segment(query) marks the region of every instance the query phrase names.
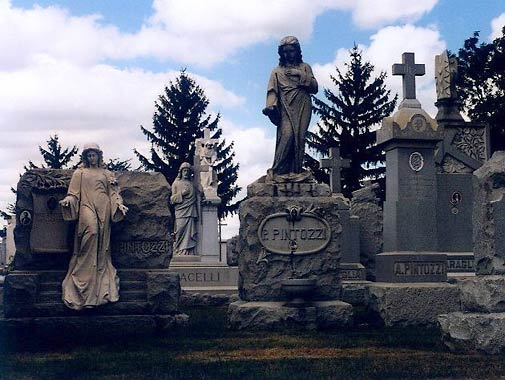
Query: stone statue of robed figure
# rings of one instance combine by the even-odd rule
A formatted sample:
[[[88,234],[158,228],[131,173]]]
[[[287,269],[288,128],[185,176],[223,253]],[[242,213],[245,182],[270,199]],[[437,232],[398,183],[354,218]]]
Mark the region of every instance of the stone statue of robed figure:
[[[103,167],[102,152],[97,144],[92,143],[84,145],[82,156],[82,165],[73,173],[66,197],[60,201],[62,208],[63,218],[68,221],[77,221],[74,242],[74,247],[67,274],[62,285],[62,295],[63,301],[67,307],[77,310],[94,307],[110,302],[115,302],[119,300],[119,279],[111,260],[110,244],[111,228],[111,223],[119,221],[123,219],[128,209],[123,203],[114,174]]]
[[[172,194],[170,200],[174,206],[175,212],[175,235],[174,250],[176,256],[181,256],[196,255],[197,239],[197,222],[199,214],[199,210],[200,194],[192,179],[193,173],[191,165],[185,161],[180,167],[178,176],[172,185]]]
[[[263,110],[263,114],[267,115],[272,123],[277,126],[277,136],[273,167],[268,171],[271,177],[302,173],[306,133],[311,119],[312,109],[311,95],[318,92],[318,84],[309,65],[303,62],[300,45],[296,37],[288,36],[281,40],[278,48],[279,60],[279,66],[273,69],[268,84],[266,106]],[[296,176],[287,176],[291,180],[296,180]]]

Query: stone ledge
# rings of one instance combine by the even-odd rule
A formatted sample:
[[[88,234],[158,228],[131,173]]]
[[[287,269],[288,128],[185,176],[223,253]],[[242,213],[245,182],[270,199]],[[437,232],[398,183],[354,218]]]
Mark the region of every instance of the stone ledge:
[[[401,284],[387,283],[371,283],[368,288],[368,298],[369,302],[368,306],[371,312],[379,316],[386,326],[432,326],[436,325],[438,315],[461,310],[460,297],[460,291],[456,285],[444,283],[405,283]]]
[[[188,315],[181,313],[176,313],[168,315],[135,315],[113,316],[86,316],[19,318],[4,318],[0,317],[0,333],[6,337],[11,336],[14,338],[21,336],[66,336],[70,337],[81,336],[96,336],[105,335],[110,336],[137,335],[152,335],[170,331],[187,325],[189,320]]]
[[[488,354],[505,354],[505,313],[472,313],[454,312],[438,316],[438,320],[442,333],[442,339],[444,343],[452,352],[463,353],[471,353],[480,352]]]
[[[309,330],[350,326],[352,323],[353,312],[350,304],[340,301],[326,301],[314,302],[309,306],[301,308],[297,308],[284,306],[284,302],[254,302],[238,301],[230,304],[228,311],[228,320],[229,328],[240,330],[302,329]]]
[[[488,276],[479,276],[457,280],[457,284],[461,291],[461,299],[464,310],[474,312],[505,312],[505,275],[492,275]]]

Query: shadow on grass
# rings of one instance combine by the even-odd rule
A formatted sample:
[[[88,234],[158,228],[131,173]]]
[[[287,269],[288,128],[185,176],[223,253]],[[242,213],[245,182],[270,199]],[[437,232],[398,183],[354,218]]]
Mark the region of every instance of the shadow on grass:
[[[149,337],[124,336],[111,339],[107,337],[50,337],[45,340],[32,336],[3,347],[0,359],[0,379],[105,379],[109,380],[166,379],[273,379],[277,380],[320,379],[420,379],[453,378],[493,379],[505,375],[505,366],[500,357],[487,357],[479,355],[456,355],[445,352],[436,330],[419,328],[397,329],[366,327],[351,329],[309,332],[305,331],[275,332],[239,332],[226,330],[226,309],[221,307],[183,309],[191,318],[189,326],[161,336]]]

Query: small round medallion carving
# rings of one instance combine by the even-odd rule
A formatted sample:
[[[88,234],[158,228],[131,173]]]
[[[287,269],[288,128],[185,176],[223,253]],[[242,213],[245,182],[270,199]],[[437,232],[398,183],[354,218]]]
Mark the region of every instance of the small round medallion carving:
[[[28,210],[24,210],[20,213],[19,217],[19,221],[21,225],[26,226],[30,225],[32,221],[32,215]]]
[[[419,172],[424,166],[424,158],[421,153],[417,152],[414,152],[410,155],[409,160],[409,165],[412,170],[416,172]]]
[[[427,126],[427,125],[426,121],[424,117],[420,115],[414,115],[411,120],[412,126],[413,129],[417,132],[422,132],[426,130]]]

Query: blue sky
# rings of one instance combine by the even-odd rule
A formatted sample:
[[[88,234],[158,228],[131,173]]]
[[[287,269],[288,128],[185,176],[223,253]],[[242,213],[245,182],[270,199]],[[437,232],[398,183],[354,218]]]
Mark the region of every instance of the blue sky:
[[[426,63],[426,76],[418,80],[418,97],[426,110],[433,115],[435,96],[433,68],[434,56],[447,48],[455,52],[474,31],[480,30],[483,42],[498,34],[505,22],[505,1],[501,0],[313,0],[183,0],[125,1],[118,0],[50,1],[0,0],[0,161],[0,210],[15,199],[8,189],[15,184],[26,161],[41,162],[37,146],[43,144],[51,134],[58,133],[63,144],[82,146],[85,141],[97,141],[107,157],[131,158],[133,147],[146,152],[149,147],[138,125],[150,126],[155,99],[181,68],[185,68],[205,90],[210,100],[209,112],[221,112],[224,137],[233,142],[241,166],[239,182],[244,187],[266,172],[273,157],[275,130],[261,114],[265,99],[265,89],[270,71],[277,63],[277,44],[281,37],[292,34],[300,38],[305,62],[311,64],[321,88],[332,86],[329,77],[336,65],[342,68],[350,48],[356,43],[377,69],[390,73],[392,64],[400,61],[402,51],[414,51],[417,63]],[[393,92],[401,92],[401,79],[390,75],[387,82]],[[227,236],[236,232],[237,218],[228,222]]]

